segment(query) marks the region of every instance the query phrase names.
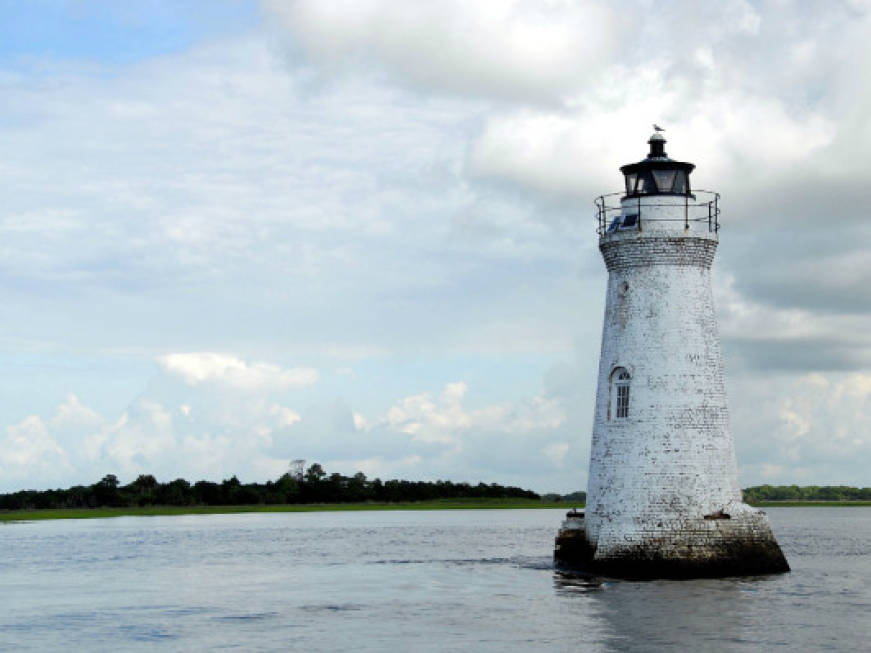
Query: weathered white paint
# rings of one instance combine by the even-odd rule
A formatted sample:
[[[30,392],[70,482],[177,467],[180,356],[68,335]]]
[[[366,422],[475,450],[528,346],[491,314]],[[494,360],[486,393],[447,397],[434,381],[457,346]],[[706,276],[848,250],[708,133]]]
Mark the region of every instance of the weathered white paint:
[[[776,546],[764,514],[742,503],[732,436],[730,432],[721,355],[709,273],[719,239],[706,220],[692,221],[708,211],[686,206],[683,196],[656,195],[622,200],[622,215],[641,212],[640,229],[605,233],[599,244],[609,272],[595,411],[585,525],[587,542],[595,549],[595,560],[703,558],[713,556],[731,539]],[[623,367],[631,374],[628,416],[617,417],[612,372]],[[730,519],[704,519],[718,513],[728,514]]]

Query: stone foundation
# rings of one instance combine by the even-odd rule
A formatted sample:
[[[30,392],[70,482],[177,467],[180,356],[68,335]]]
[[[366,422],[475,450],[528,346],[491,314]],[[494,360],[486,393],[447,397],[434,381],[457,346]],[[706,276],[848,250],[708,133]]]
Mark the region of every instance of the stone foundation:
[[[691,578],[780,573],[789,571],[789,566],[762,512],[751,510],[733,517],[724,513],[698,518],[684,518],[677,524],[652,528],[645,532],[591,544],[587,536],[582,515],[569,513],[557,536],[554,554],[555,565],[558,569],[579,571],[621,578],[645,579],[662,578]]]

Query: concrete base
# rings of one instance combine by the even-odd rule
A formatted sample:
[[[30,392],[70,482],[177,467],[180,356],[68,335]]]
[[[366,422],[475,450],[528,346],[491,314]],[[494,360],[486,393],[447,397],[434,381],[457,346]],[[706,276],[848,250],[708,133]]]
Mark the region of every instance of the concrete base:
[[[748,519],[713,519],[683,520],[684,528],[680,530],[647,534],[636,541],[613,543],[597,546],[590,544],[585,531],[583,513],[568,514],[556,538],[554,556],[555,567],[561,570],[578,571],[619,578],[638,579],[671,578],[695,578],[769,574],[788,572],[790,568],[763,515],[759,513]]]

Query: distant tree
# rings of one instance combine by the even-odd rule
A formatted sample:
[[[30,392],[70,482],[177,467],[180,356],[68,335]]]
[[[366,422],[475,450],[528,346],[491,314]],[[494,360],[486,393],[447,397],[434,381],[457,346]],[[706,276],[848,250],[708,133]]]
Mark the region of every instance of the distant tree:
[[[346,490],[347,500],[353,502],[360,501],[364,501],[370,498],[368,485],[365,474],[361,472],[358,472],[348,480]]]
[[[305,473],[304,480],[309,483],[316,483],[322,480],[327,474],[319,463],[313,463]]]
[[[154,476],[150,474],[137,476],[139,477],[129,485],[143,491],[152,491],[158,486],[158,482]]]
[[[371,492],[370,495],[373,501],[383,501],[383,484],[380,478],[376,478],[371,482],[370,487]]]
[[[157,501],[155,494],[160,484],[153,475],[139,475],[137,479],[123,489],[124,503],[131,505],[140,505],[138,506],[152,505]]]
[[[300,491],[299,485],[296,479],[289,473],[284,473],[273,486],[273,492],[275,499],[274,503],[295,503],[299,497]]]
[[[199,481],[192,486],[187,480],[180,478],[164,484],[149,474],[141,474],[129,485],[121,486],[116,475],[108,474],[93,485],[41,491],[25,490],[9,494],[0,494],[0,510],[112,506],[181,505],[220,505],[293,503],[358,502],[372,500],[394,502],[406,502],[440,498],[539,498],[536,493],[516,487],[506,487],[495,483],[470,485],[469,483],[440,480],[434,482],[393,479],[384,481],[378,478],[370,481],[362,471],[349,477],[338,473],[328,474],[320,464],[314,463],[307,470],[301,482],[288,473],[273,482],[242,484],[235,475],[221,482]],[[829,487],[812,489],[827,496],[852,497],[871,496],[871,489]]]
[[[192,487],[192,495],[195,503],[210,505],[220,505],[222,501],[222,487],[216,483],[207,481],[199,481]]]
[[[119,482],[117,477],[113,474],[108,474],[92,487],[97,506],[116,506],[120,505],[120,496],[118,490]]]
[[[169,483],[160,486],[156,494],[157,503],[164,505],[175,505],[179,506],[191,504],[193,497],[189,482],[184,479],[179,478]]]
[[[586,502],[586,491],[576,491],[562,496],[561,500],[565,502],[571,502],[575,503],[582,504]]]

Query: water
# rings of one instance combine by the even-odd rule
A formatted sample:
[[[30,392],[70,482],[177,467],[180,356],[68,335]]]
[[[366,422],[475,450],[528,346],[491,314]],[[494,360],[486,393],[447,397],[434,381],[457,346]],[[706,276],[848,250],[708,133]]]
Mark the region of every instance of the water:
[[[767,511],[794,572],[780,576],[717,580],[630,582],[562,577],[551,569],[552,542],[564,511],[525,510],[247,514],[40,522],[0,525],[0,650],[157,650],[458,651],[760,651],[869,650],[871,602],[871,508],[782,508]]]

